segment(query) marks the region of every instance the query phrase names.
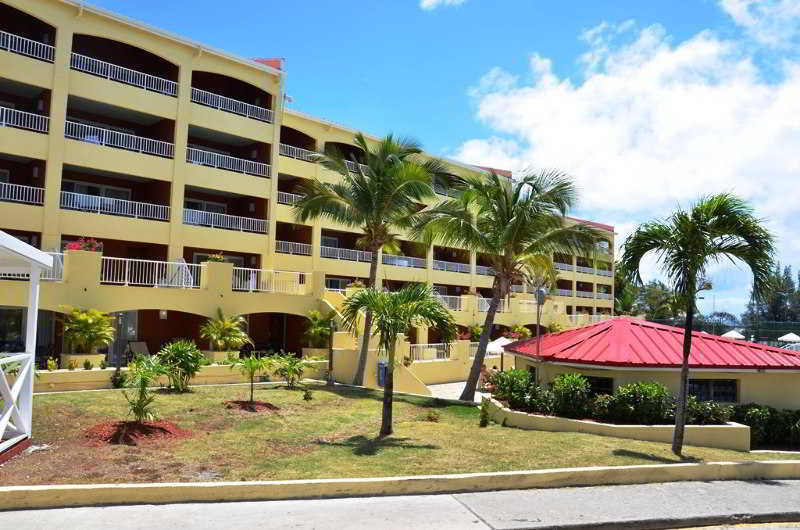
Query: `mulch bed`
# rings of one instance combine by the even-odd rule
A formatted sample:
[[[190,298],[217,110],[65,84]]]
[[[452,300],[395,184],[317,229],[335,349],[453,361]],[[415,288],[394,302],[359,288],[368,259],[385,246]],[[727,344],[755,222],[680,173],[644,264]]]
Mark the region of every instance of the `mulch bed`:
[[[246,400],[225,401],[226,408],[246,411],[251,412],[276,412],[280,410],[280,408],[270,403],[261,401],[255,401],[251,402]]]
[[[98,424],[84,431],[84,437],[91,446],[116,445],[137,445],[142,442],[161,440],[185,439],[191,437],[192,433],[182,429],[176,425],[166,420],[139,422],[129,421],[109,421]]]

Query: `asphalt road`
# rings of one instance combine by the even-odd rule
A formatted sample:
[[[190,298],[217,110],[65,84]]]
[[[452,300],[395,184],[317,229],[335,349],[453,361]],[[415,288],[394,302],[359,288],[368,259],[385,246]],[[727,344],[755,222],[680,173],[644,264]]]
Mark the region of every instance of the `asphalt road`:
[[[0,529],[73,529],[90,530],[112,528],[120,530],[161,528],[224,529],[255,528],[306,529],[474,529],[575,528],[657,528],[696,527],[737,523],[776,521],[800,521],[800,481],[731,482],[690,482],[621,486],[508,491],[436,495],[229,503],[115,506],[0,512]],[[798,528],[787,524],[767,528]]]

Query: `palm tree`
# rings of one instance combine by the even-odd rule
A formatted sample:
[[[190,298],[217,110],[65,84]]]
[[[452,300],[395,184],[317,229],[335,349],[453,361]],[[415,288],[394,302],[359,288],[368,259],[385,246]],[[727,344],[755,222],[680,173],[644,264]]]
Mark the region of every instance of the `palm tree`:
[[[753,276],[753,295],[758,299],[766,292],[774,248],[773,238],[754,215],[752,208],[742,199],[727,193],[723,193],[701,198],[687,210],[679,209],[665,219],[643,223],[626,239],[621,264],[624,272],[631,281],[641,284],[640,266],[643,256],[653,253],[660,259],[662,272],[672,282],[675,299],[683,302],[685,311],[682,366],[672,449],[676,455],[681,456],[684,435],[693,321],[697,292],[709,288],[705,276],[707,264],[725,261],[742,262],[751,268]]]
[[[354,158],[347,160],[336,148],[327,147],[325,155],[318,155],[316,159],[322,166],[339,174],[341,182],[329,183],[314,179],[300,189],[303,197],[294,204],[295,217],[300,222],[321,218],[326,218],[343,225],[361,230],[363,234],[357,242],[359,247],[371,253],[368,287],[374,286],[377,278],[378,251],[383,248],[397,248],[397,237],[394,232],[411,227],[420,203],[434,195],[432,178],[445,173],[445,166],[437,160],[423,161],[418,155],[422,152],[418,143],[409,139],[398,139],[389,134],[372,149],[363,134],[357,133],[354,139],[355,144],[365,153],[362,165]],[[372,315],[368,310],[364,323],[363,338],[354,383],[362,385],[367,360],[368,340],[372,324]]]
[[[331,333],[331,328],[330,324],[333,318],[333,311],[327,315],[323,315],[319,310],[311,310],[307,313],[308,323],[304,333],[307,340],[309,348],[320,347],[325,345]]]
[[[114,317],[107,313],[94,309],[83,309],[68,307],[63,320],[63,334],[68,343],[73,347],[76,353],[85,353],[90,354],[95,353],[96,348],[110,344],[114,339],[115,334]]]
[[[216,318],[210,318],[200,327],[200,337],[209,340],[212,348],[218,351],[228,351],[233,348],[238,349],[246,344],[253,344],[245,330],[247,323],[244,317],[240,315],[234,316],[226,316],[220,307],[218,309]]]
[[[274,366],[274,359],[270,357],[257,357],[252,354],[247,357],[243,357],[234,359],[230,366],[230,369],[238,368],[241,374],[247,377],[250,382],[250,403],[254,403],[254,381],[257,374],[268,371]]]
[[[527,173],[515,182],[492,172],[488,177],[466,177],[460,185],[457,198],[445,201],[422,212],[412,234],[430,243],[437,240],[446,245],[459,246],[488,255],[494,275],[493,290],[475,358],[461,398],[472,402],[500,300],[508,296],[512,284],[524,282],[535,283],[536,266],[556,253],[591,253],[600,233],[585,225],[567,222],[566,213],[576,203],[577,191],[570,178],[561,172],[548,170]]]
[[[359,325],[361,311],[374,315],[375,333],[379,338],[379,347],[388,354],[388,373],[384,388],[382,420],[379,437],[392,435],[393,376],[397,335],[408,331],[411,327],[426,326],[438,329],[443,343],[448,344],[456,335],[457,327],[449,310],[441,304],[432,287],[422,284],[410,284],[396,292],[387,292],[372,288],[363,289],[349,297],[343,304],[342,315],[346,327],[355,333]]]

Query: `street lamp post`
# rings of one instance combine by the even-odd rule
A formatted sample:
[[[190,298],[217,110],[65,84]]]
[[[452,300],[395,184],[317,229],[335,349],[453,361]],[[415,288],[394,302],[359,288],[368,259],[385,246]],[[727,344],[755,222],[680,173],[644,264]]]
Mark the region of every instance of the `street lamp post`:
[[[336,328],[335,323],[332,318],[329,322],[328,352],[328,364],[327,385],[334,385],[333,368],[333,339]]]

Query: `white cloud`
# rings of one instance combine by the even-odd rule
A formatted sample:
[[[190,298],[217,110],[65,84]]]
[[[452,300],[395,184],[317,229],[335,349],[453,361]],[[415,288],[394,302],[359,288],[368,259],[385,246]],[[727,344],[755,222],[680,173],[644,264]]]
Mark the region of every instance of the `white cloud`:
[[[462,4],[467,0],[420,0],[419,6],[424,10],[432,10],[438,7],[443,6],[457,6]]]
[[[745,46],[705,31],[674,45],[664,28],[656,25],[634,31],[630,22],[617,26],[602,24],[581,35],[589,49],[578,61],[585,67],[583,80],[575,81],[555,75],[550,59],[534,53],[529,60],[533,82],[521,85],[520,76],[493,67],[469,93],[475,98],[477,117],[494,131],[493,137],[465,141],[452,156],[466,162],[518,169],[526,167],[556,167],[572,173],[581,189],[583,199],[577,214],[617,225],[619,244],[638,222],[666,214],[678,204],[687,206],[700,195],[729,190],[748,199],[779,238],[780,260],[800,265],[800,238],[795,237],[796,213],[800,198],[800,97],[800,65],[796,57],[784,58],[768,82]],[[741,312],[748,297],[749,273],[728,266],[715,268],[716,283],[727,286],[717,301],[717,308]],[[734,307],[720,307],[720,300],[738,300]],[[615,42],[627,35],[626,44]]]
[[[800,0],[719,0],[720,7],[757,42],[771,46],[785,46],[791,44],[800,34]]]

